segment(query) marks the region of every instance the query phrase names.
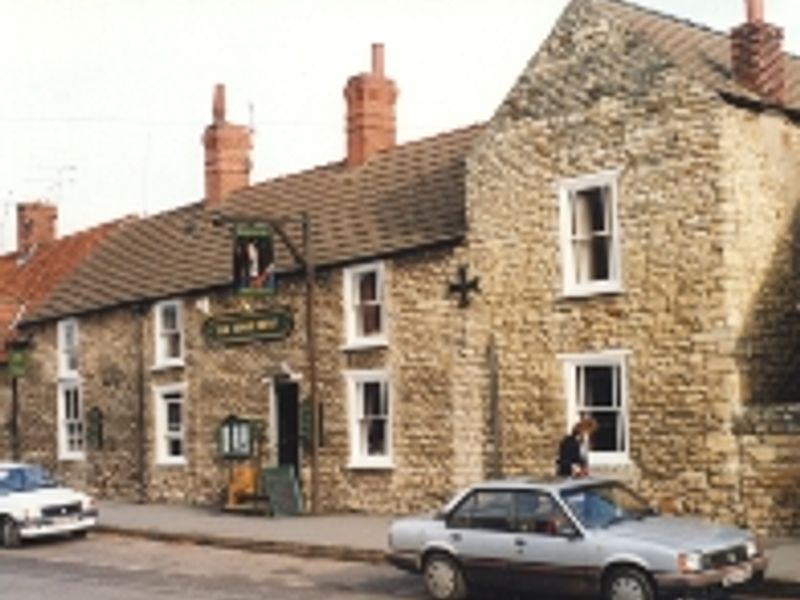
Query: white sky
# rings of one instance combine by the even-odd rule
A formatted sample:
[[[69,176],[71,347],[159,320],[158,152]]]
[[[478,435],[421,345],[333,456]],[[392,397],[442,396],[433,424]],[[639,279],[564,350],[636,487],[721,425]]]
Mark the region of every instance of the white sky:
[[[567,0],[0,0],[0,149],[1,251],[13,250],[15,203],[41,197],[59,203],[59,232],[63,234],[128,214],[150,214],[200,199],[203,194],[202,130],[210,122],[212,89],[216,82],[226,83],[229,121],[248,124],[252,103],[255,129],[252,182],[340,159],[344,152],[344,104],[342,89],[348,77],[369,69],[371,42],[386,44],[386,72],[399,84],[398,141],[405,141],[488,119],[565,7]],[[639,0],[642,5],[727,31],[744,20],[743,0]],[[800,1],[766,0],[767,20],[785,27],[785,49],[800,53]]]

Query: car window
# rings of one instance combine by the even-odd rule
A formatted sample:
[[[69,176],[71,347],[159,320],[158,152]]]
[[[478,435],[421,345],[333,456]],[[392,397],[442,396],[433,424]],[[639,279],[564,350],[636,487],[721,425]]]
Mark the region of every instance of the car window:
[[[6,468],[0,469],[0,494],[6,494],[14,492],[31,491],[43,488],[54,487],[56,484],[49,472],[37,466],[30,466],[28,467],[22,467]]]
[[[517,531],[555,536],[565,535],[575,530],[566,514],[551,495],[545,492],[525,491],[515,493],[516,522],[515,523]]]
[[[500,531],[508,531],[512,530],[513,500],[512,493],[507,491],[477,490],[468,496],[454,511],[448,520],[448,526],[455,528],[464,528]]]
[[[583,487],[562,492],[562,496],[567,505],[575,516],[586,528],[599,528],[606,527],[625,520],[638,520],[653,514],[648,505],[634,493],[623,485],[614,482],[606,484]]]
[[[0,493],[6,494],[24,490],[24,483],[25,479],[23,470],[19,468],[14,468],[10,469],[4,469],[0,470]]]

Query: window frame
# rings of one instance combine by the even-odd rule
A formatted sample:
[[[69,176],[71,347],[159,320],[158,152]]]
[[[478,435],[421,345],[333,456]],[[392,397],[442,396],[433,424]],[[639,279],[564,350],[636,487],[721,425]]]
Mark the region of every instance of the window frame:
[[[86,429],[83,391],[81,383],[78,379],[60,379],[57,384],[57,435],[58,461],[81,461],[86,459]],[[78,412],[78,417],[70,420],[67,414],[66,393],[71,390],[77,392]],[[71,447],[71,436],[69,430],[69,423],[78,423],[81,429],[79,449]]]
[[[182,301],[177,299],[160,301],[154,305],[154,369],[177,367],[181,367],[185,365],[185,325],[184,320],[185,316],[184,305]],[[165,356],[165,345],[161,342],[165,334],[163,319],[163,310],[169,307],[175,307],[176,311],[176,328],[174,331],[180,336],[179,341],[179,356],[175,357],[171,357]]]
[[[609,350],[600,352],[558,355],[562,365],[564,384],[564,394],[566,406],[566,433],[570,432],[572,428],[579,419],[580,411],[578,404],[578,392],[576,382],[576,372],[579,367],[610,367],[619,369],[619,403],[618,412],[622,414],[625,445],[624,449],[613,452],[603,451],[589,451],[589,466],[622,466],[630,464],[630,450],[631,446],[630,425],[630,402],[628,366],[630,350],[621,350]]]
[[[57,326],[57,344],[58,366],[58,377],[62,379],[73,379],[78,378],[80,365],[79,346],[79,328],[77,319],[73,318],[69,318],[58,321]],[[73,328],[73,345],[70,351],[66,344],[66,338],[67,328]],[[69,365],[69,355],[74,356],[76,366],[72,369]]]
[[[394,413],[393,402],[394,396],[388,370],[349,370],[344,372],[348,411],[349,469],[373,469],[377,470],[394,468],[393,455],[393,428]],[[361,413],[360,408],[363,404],[363,396],[359,396],[358,390],[360,385],[377,382],[381,384],[383,393],[387,395],[386,426],[386,453],[378,456],[371,456],[361,451],[362,441],[360,422]]]
[[[557,185],[559,208],[559,219],[562,277],[562,293],[564,297],[586,297],[603,294],[623,293],[623,270],[621,250],[621,232],[619,224],[619,182],[621,169],[613,169],[559,181]],[[588,282],[578,282],[576,277],[575,256],[571,223],[573,213],[571,201],[572,194],[589,189],[604,187],[610,188],[610,213],[609,225],[611,229],[608,264],[609,274],[608,279]]]
[[[387,281],[385,263],[380,261],[349,267],[343,269],[343,296],[345,334],[344,349],[360,349],[384,346],[388,345]],[[379,333],[364,335],[358,335],[358,324],[359,312],[356,303],[358,287],[357,283],[359,276],[375,271],[377,279],[377,295],[379,299],[381,328]]]
[[[167,385],[153,386],[155,427],[154,431],[155,459],[156,464],[160,466],[184,466],[188,464],[187,447],[187,383],[180,383]],[[170,436],[167,427],[168,412],[167,405],[171,400],[166,397],[180,393],[181,415],[181,429],[178,436]],[[178,456],[169,456],[167,440],[170,437],[178,437],[182,444],[182,454]]]

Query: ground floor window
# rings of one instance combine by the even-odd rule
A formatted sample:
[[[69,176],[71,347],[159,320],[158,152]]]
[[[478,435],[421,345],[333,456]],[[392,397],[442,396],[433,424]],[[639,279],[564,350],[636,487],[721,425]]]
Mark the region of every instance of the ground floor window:
[[[84,458],[84,411],[80,385],[78,381],[61,381],[58,386],[58,434],[59,460],[80,460]]]
[[[186,436],[185,423],[186,386],[182,384],[155,388],[156,446],[156,459],[158,464],[179,465],[186,463],[186,455],[185,440]]]
[[[349,371],[345,373],[349,410],[350,454],[350,467],[355,468],[392,468],[392,445],[391,440],[392,422],[390,390],[388,373],[384,371]]]
[[[564,375],[567,406],[567,426],[569,430],[583,416],[592,417],[599,426],[592,436],[589,456],[590,464],[616,464],[628,462],[629,449],[627,365],[628,351],[609,351],[601,353],[583,354],[563,356]]]

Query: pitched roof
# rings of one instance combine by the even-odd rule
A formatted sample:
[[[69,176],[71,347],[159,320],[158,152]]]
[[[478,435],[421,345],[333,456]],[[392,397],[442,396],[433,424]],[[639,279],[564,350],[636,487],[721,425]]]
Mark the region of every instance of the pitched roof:
[[[621,0],[595,0],[600,7],[629,24],[631,28],[642,33],[648,40],[669,57],[688,74],[713,89],[735,96],[758,101],[758,97],[734,81],[732,74],[730,42],[730,32],[722,32]],[[800,111],[800,57],[785,53],[786,108]]]
[[[314,262],[321,266],[347,263],[422,247],[457,241],[465,234],[465,160],[472,143],[483,126],[476,125],[390,148],[361,167],[348,167],[339,162],[257,184],[232,195],[223,205],[225,215],[257,219],[296,217],[305,211],[311,218]],[[35,321],[231,285],[232,279],[230,235],[226,227],[214,227],[214,215],[198,203],[135,222],[113,233],[102,247],[73,274],[27,321]],[[275,243],[278,269],[285,272],[296,268],[281,243]],[[290,237],[299,245],[300,227],[296,221],[285,226]]]
[[[484,126],[477,125],[394,147],[361,167],[348,168],[339,162],[257,184],[235,194],[220,209],[229,216],[278,219],[306,212],[311,216],[313,251],[317,265],[335,265],[460,239],[466,233],[465,208],[465,160],[474,139]],[[231,285],[230,242],[226,228],[212,226],[212,215],[199,203],[141,220],[118,231],[26,320],[35,321]],[[716,90],[752,100],[758,99],[732,80],[728,34],[618,0],[590,0],[641,33],[688,74]],[[787,108],[800,110],[800,58],[786,55]],[[276,244],[279,270],[292,270],[292,263],[280,244]],[[300,239],[297,225],[286,225],[296,242]]]
[[[86,259],[113,230],[126,220],[107,223],[39,246],[27,257],[15,252],[0,257],[0,362],[5,361],[5,344],[16,336],[16,324],[28,314],[35,312],[53,289],[73,272],[80,263]]]

